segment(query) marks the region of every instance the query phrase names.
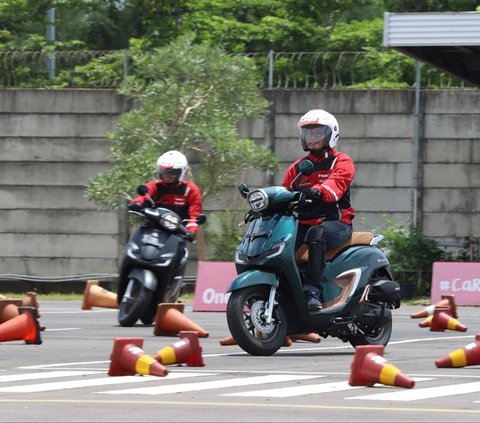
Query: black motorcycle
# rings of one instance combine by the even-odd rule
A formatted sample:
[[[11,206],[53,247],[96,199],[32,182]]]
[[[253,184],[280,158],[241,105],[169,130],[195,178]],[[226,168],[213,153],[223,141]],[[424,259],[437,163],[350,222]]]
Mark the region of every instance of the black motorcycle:
[[[118,320],[121,326],[132,326],[140,319],[143,324],[150,325],[154,320],[158,303],[174,303],[180,294],[183,284],[183,280],[189,255],[185,238],[188,232],[184,225],[190,220],[181,220],[180,216],[171,210],[160,207],[156,208],[151,198],[152,207],[141,210],[128,212],[142,216],[143,222],[134,233],[126,246],[119,273],[119,282],[117,294],[119,309]],[[148,191],[146,185],[140,185],[137,190],[140,195],[146,195]],[[200,225],[206,222],[206,216],[202,214],[197,217],[196,222]]]

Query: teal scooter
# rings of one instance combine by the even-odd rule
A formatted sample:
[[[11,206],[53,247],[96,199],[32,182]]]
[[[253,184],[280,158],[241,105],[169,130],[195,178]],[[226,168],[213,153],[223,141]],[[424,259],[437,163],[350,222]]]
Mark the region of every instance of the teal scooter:
[[[369,232],[354,232],[349,240],[333,251],[327,251],[324,273],[326,280],[323,287],[323,308],[318,312],[312,313],[307,309],[302,285],[307,269],[308,249],[302,247],[295,253],[295,243],[297,224],[296,211],[301,204],[300,193],[280,186],[272,186],[250,191],[244,183],[238,188],[243,197],[247,199],[250,208],[244,220],[249,225],[242,241],[235,253],[235,263],[238,276],[232,282],[228,290],[230,295],[226,311],[228,327],[234,339],[243,350],[252,355],[259,356],[273,355],[284,344],[286,335],[317,333],[324,338],[331,336],[354,345],[387,345],[392,333],[392,309],[400,307],[400,285],[392,279],[388,269],[388,259],[377,244],[383,237]],[[312,172],[313,164],[305,159],[300,165],[300,173],[306,175]]]

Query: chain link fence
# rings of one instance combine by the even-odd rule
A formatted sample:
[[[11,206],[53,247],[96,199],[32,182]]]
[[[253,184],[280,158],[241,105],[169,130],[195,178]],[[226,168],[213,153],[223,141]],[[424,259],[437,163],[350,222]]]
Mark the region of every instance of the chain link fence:
[[[415,86],[415,60],[398,52],[393,50],[384,52],[275,52],[247,53],[243,54],[254,60],[263,77],[258,88],[281,89],[371,88],[409,88]],[[118,88],[134,70],[136,61],[135,56],[151,54],[147,52],[132,52],[128,50],[115,50],[113,51],[54,51],[50,52],[30,51],[0,51],[0,86],[5,88],[10,87],[37,88],[51,87],[66,88]],[[421,84],[423,88],[452,88],[464,87],[465,83],[428,65],[424,65]]]

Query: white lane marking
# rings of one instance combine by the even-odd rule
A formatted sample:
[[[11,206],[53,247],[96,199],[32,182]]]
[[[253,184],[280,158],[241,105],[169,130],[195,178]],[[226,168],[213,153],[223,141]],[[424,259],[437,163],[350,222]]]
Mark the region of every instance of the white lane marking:
[[[416,338],[403,340],[395,341],[389,341],[389,345],[393,345],[411,343],[423,342],[436,341],[442,341],[453,339],[459,339],[472,338],[472,336],[470,335],[461,335],[457,336],[436,337],[426,338]]]
[[[52,329],[46,328],[45,330],[46,332],[63,331],[81,330],[83,329],[81,328],[72,327],[70,328],[60,328]]]
[[[162,382],[168,378],[168,380],[190,377],[210,375],[214,376],[214,373],[208,374],[188,373],[178,373],[176,374],[171,374],[165,377],[149,376],[142,376],[138,375],[132,376],[122,376],[98,378],[94,379],[80,380],[46,383],[30,385],[11,386],[11,387],[0,388],[0,392],[30,393],[37,392],[42,392],[58,390],[80,388],[97,386],[114,385],[129,383],[154,382],[155,381],[159,383],[169,383],[167,382]]]
[[[292,346],[282,348],[275,353],[277,354],[308,351],[309,352],[317,351],[340,350],[351,350],[352,354],[356,350],[350,345],[338,345],[325,347],[317,346],[300,347],[294,343]],[[460,336],[447,336],[443,337],[421,338],[417,338],[395,341],[389,341],[389,345],[406,344],[422,342],[439,341],[445,342],[446,340],[457,339],[463,339],[472,338],[472,335],[462,335]],[[237,355],[241,354],[244,355],[249,355],[238,347],[234,352],[205,354],[202,356],[207,357],[217,357]],[[301,344],[305,346],[305,343]]]
[[[21,369],[45,369],[58,367],[73,366],[88,364],[101,364],[110,363],[110,360],[104,360],[100,361],[96,361],[74,362],[65,363],[45,364],[41,365],[21,366],[17,368]]]
[[[42,309],[41,312],[42,315],[47,314],[83,314],[87,313],[91,314],[100,313],[105,313],[118,312],[118,310],[116,309],[97,309],[87,310],[57,309],[52,309],[48,310]]]
[[[109,394],[132,394],[153,395],[179,393],[198,391],[204,390],[256,385],[261,384],[276,383],[289,381],[313,379],[318,377],[317,375],[313,376],[301,375],[268,375],[266,376],[260,376],[221,380],[215,380],[206,382],[188,383],[165,386],[141,388],[99,392],[96,393]]]
[[[412,389],[385,393],[346,398],[344,399],[365,400],[372,400],[379,401],[377,400],[392,401],[413,401],[420,400],[443,397],[473,393],[480,391],[480,382],[472,382],[474,383],[469,383],[453,385],[440,386],[428,388]]]
[[[348,385],[348,382],[334,382],[330,383],[309,385],[303,385],[291,387],[287,387],[272,389],[260,390],[236,393],[222,394],[222,396],[256,397],[286,398],[287,397],[300,396],[314,394],[324,393],[363,388],[361,387],[355,387]]]
[[[319,384],[304,385],[292,387],[276,388],[272,389],[260,390],[237,393],[222,394],[222,396],[260,397],[284,398],[288,397],[327,393],[341,391],[365,388],[364,386],[350,386],[346,380],[342,382],[335,382]],[[429,378],[416,378],[415,381],[432,380]]]
[[[103,373],[99,371],[54,371],[52,372],[37,372],[33,373],[21,374],[8,375],[0,376],[0,383],[7,382],[12,382],[30,380],[34,380],[54,378],[64,377],[79,376],[97,374]]]

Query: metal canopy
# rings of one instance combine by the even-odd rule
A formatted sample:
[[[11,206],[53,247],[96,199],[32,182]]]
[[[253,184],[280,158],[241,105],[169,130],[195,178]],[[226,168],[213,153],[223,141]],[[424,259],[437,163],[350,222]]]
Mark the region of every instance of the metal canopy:
[[[384,46],[391,47],[419,60],[430,64],[444,71],[480,87],[480,12],[458,12],[456,13],[384,13],[384,27],[383,42]]]

